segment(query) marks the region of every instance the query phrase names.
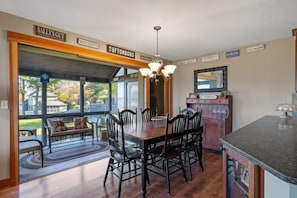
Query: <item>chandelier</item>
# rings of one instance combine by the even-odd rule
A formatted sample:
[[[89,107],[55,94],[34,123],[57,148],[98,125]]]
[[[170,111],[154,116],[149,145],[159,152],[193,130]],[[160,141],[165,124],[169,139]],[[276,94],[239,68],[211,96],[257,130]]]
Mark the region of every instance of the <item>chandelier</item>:
[[[173,74],[176,67],[176,65],[167,65],[163,66],[163,61],[160,57],[158,50],[158,32],[161,28],[161,26],[156,26],[155,25],[154,30],[156,30],[157,36],[157,43],[155,59],[154,59],[148,64],[149,68],[143,68],[139,69],[140,72],[143,77],[150,77],[153,82],[158,83],[159,79],[161,76],[162,75],[167,79],[171,77]]]

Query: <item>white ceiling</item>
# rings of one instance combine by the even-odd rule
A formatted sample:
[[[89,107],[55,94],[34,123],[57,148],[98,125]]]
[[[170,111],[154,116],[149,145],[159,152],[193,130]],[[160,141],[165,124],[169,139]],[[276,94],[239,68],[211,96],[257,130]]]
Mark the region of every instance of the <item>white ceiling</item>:
[[[297,28],[297,0],[104,0],[49,0],[45,1],[37,0],[0,0],[0,10],[12,14],[36,21],[110,43],[122,47],[150,54],[156,54],[156,32],[152,29],[156,25],[160,25],[162,28],[159,33],[159,53],[161,57],[169,60],[176,61],[223,50],[234,49],[243,46],[272,40],[292,35],[292,29]]]

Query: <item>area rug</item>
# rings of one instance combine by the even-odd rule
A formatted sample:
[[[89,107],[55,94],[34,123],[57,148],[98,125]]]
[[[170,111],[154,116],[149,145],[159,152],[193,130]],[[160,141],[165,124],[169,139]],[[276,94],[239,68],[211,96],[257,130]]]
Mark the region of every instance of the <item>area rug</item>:
[[[107,142],[99,141],[95,141],[93,146],[91,142],[79,142],[70,144],[53,146],[52,149],[52,153],[49,153],[49,149],[44,149],[44,166],[45,167],[41,168],[41,162],[40,157],[38,152],[32,153],[27,154],[21,157],[19,162],[20,164],[20,183],[24,182],[47,175],[51,174],[71,168],[79,166],[102,159],[108,157],[109,151],[108,149],[109,147]]]

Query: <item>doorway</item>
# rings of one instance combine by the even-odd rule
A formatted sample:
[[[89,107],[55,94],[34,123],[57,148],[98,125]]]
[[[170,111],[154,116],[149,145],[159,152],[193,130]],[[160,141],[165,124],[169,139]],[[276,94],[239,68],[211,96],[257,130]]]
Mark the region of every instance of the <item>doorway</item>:
[[[70,46],[66,44],[48,40],[20,34],[12,32],[7,32],[7,38],[10,44],[9,52],[10,58],[10,85],[9,89],[11,90],[10,94],[9,99],[11,103],[10,112],[10,131],[11,129],[10,138],[10,176],[9,181],[10,185],[17,185],[19,182],[19,177],[18,144],[18,132],[19,128],[18,123],[18,111],[19,113],[18,104],[18,81],[19,67],[18,69],[19,61],[18,56],[19,44],[25,44],[46,49],[55,50],[55,51],[68,53],[73,55],[97,60],[110,63],[111,64],[124,65],[128,65],[132,68],[138,69],[145,66],[146,64],[142,62],[104,53],[74,46]]]
[[[79,163],[72,164],[83,164],[98,159],[94,157],[86,158],[85,156],[94,152],[99,152],[96,147],[105,147],[106,143],[101,141],[100,129],[96,130],[97,141],[94,146],[86,145],[75,138],[65,136],[60,143],[55,143],[61,152],[53,154],[49,153],[48,144],[47,131],[44,127],[47,118],[51,118],[58,119],[63,121],[67,118],[66,126],[73,127],[72,119],[83,116],[88,118],[89,121],[95,117],[101,129],[104,125],[105,116],[107,112],[112,112],[116,114],[118,109],[125,108],[138,109],[138,95],[139,91],[138,82],[138,70],[134,69],[116,66],[93,60],[89,60],[69,54],[21,44],[18,45],[19,78],[19,129],[34,129],[36,135],[45,145],[43,154],[45,167],[41,168],[40,157],[38,153],[22,154],[19,160],[19,176],[22,183],[34,178],[49,174],[53,171],[62,170],[72,167],[71,163],[74,157],[82,159]],[[45,73],[49,76],[45,82],[41,82],[42,77]],[[56,163],[57,168],[48,168],[49,165],[53,166],[56,162],[61,162],[59,167]],[[71,152],[71,148],[75,143],[77,152]],[[57,158],[63,151],[65,158],[61,157]],[[72,160],[66,164],[65,162],[68,158]],[[116,79],[113,84],[112,79]],[[67,148],[70,153],[67,153]]]
[[[19,113],[18,104],[19,99],[18,96],[18,72],[19,74],[18,65],[18,44],[24,44],[45,49],[53,50],[70,54],[92,60],[95,60],[118,65],[126,65],[130,67],[128,68],[139,69],[145,67],[147,67],[147,63],[140,61],[114,55],[103,52],[88,49],[76,46],[72,46],[64,43],[41,38],[8,31],[7,34],[7,39],[9,43],[9,53],[10,67],[9,95],[10,107],[9,111],[10,133],[10,143],[9,174],[10,176],[7,180],[10,185],[19,185],[19,177],[18,144],[19,129],[18,122],[18,111]],[[164,88],[164,111],[171,113],[172,109],[171,107],[172,101],[172,84],[171,80],[165,83]],[[142,91],[145,93],[145,98],[141,98],[149,105],[150,103],[150,95],[148,91],[149,85]]]

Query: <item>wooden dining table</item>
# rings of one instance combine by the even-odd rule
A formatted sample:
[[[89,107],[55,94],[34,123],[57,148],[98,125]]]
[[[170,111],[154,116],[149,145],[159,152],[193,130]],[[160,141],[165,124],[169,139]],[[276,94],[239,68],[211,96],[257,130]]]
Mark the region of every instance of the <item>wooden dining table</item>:
[[[139,145],[142,150],[142,171],[141,175],[142,179],[142,194],[144,198],[146,195],[147,171],[147,162],[148,158],[147,155],[148,147],[149,145],[164,141],[165,137],[166,127],[166,117],[164,116],[165,117],[160,117],[148,122],[139,122],[136,124],[128,125],[124,125],[125,138]]]

